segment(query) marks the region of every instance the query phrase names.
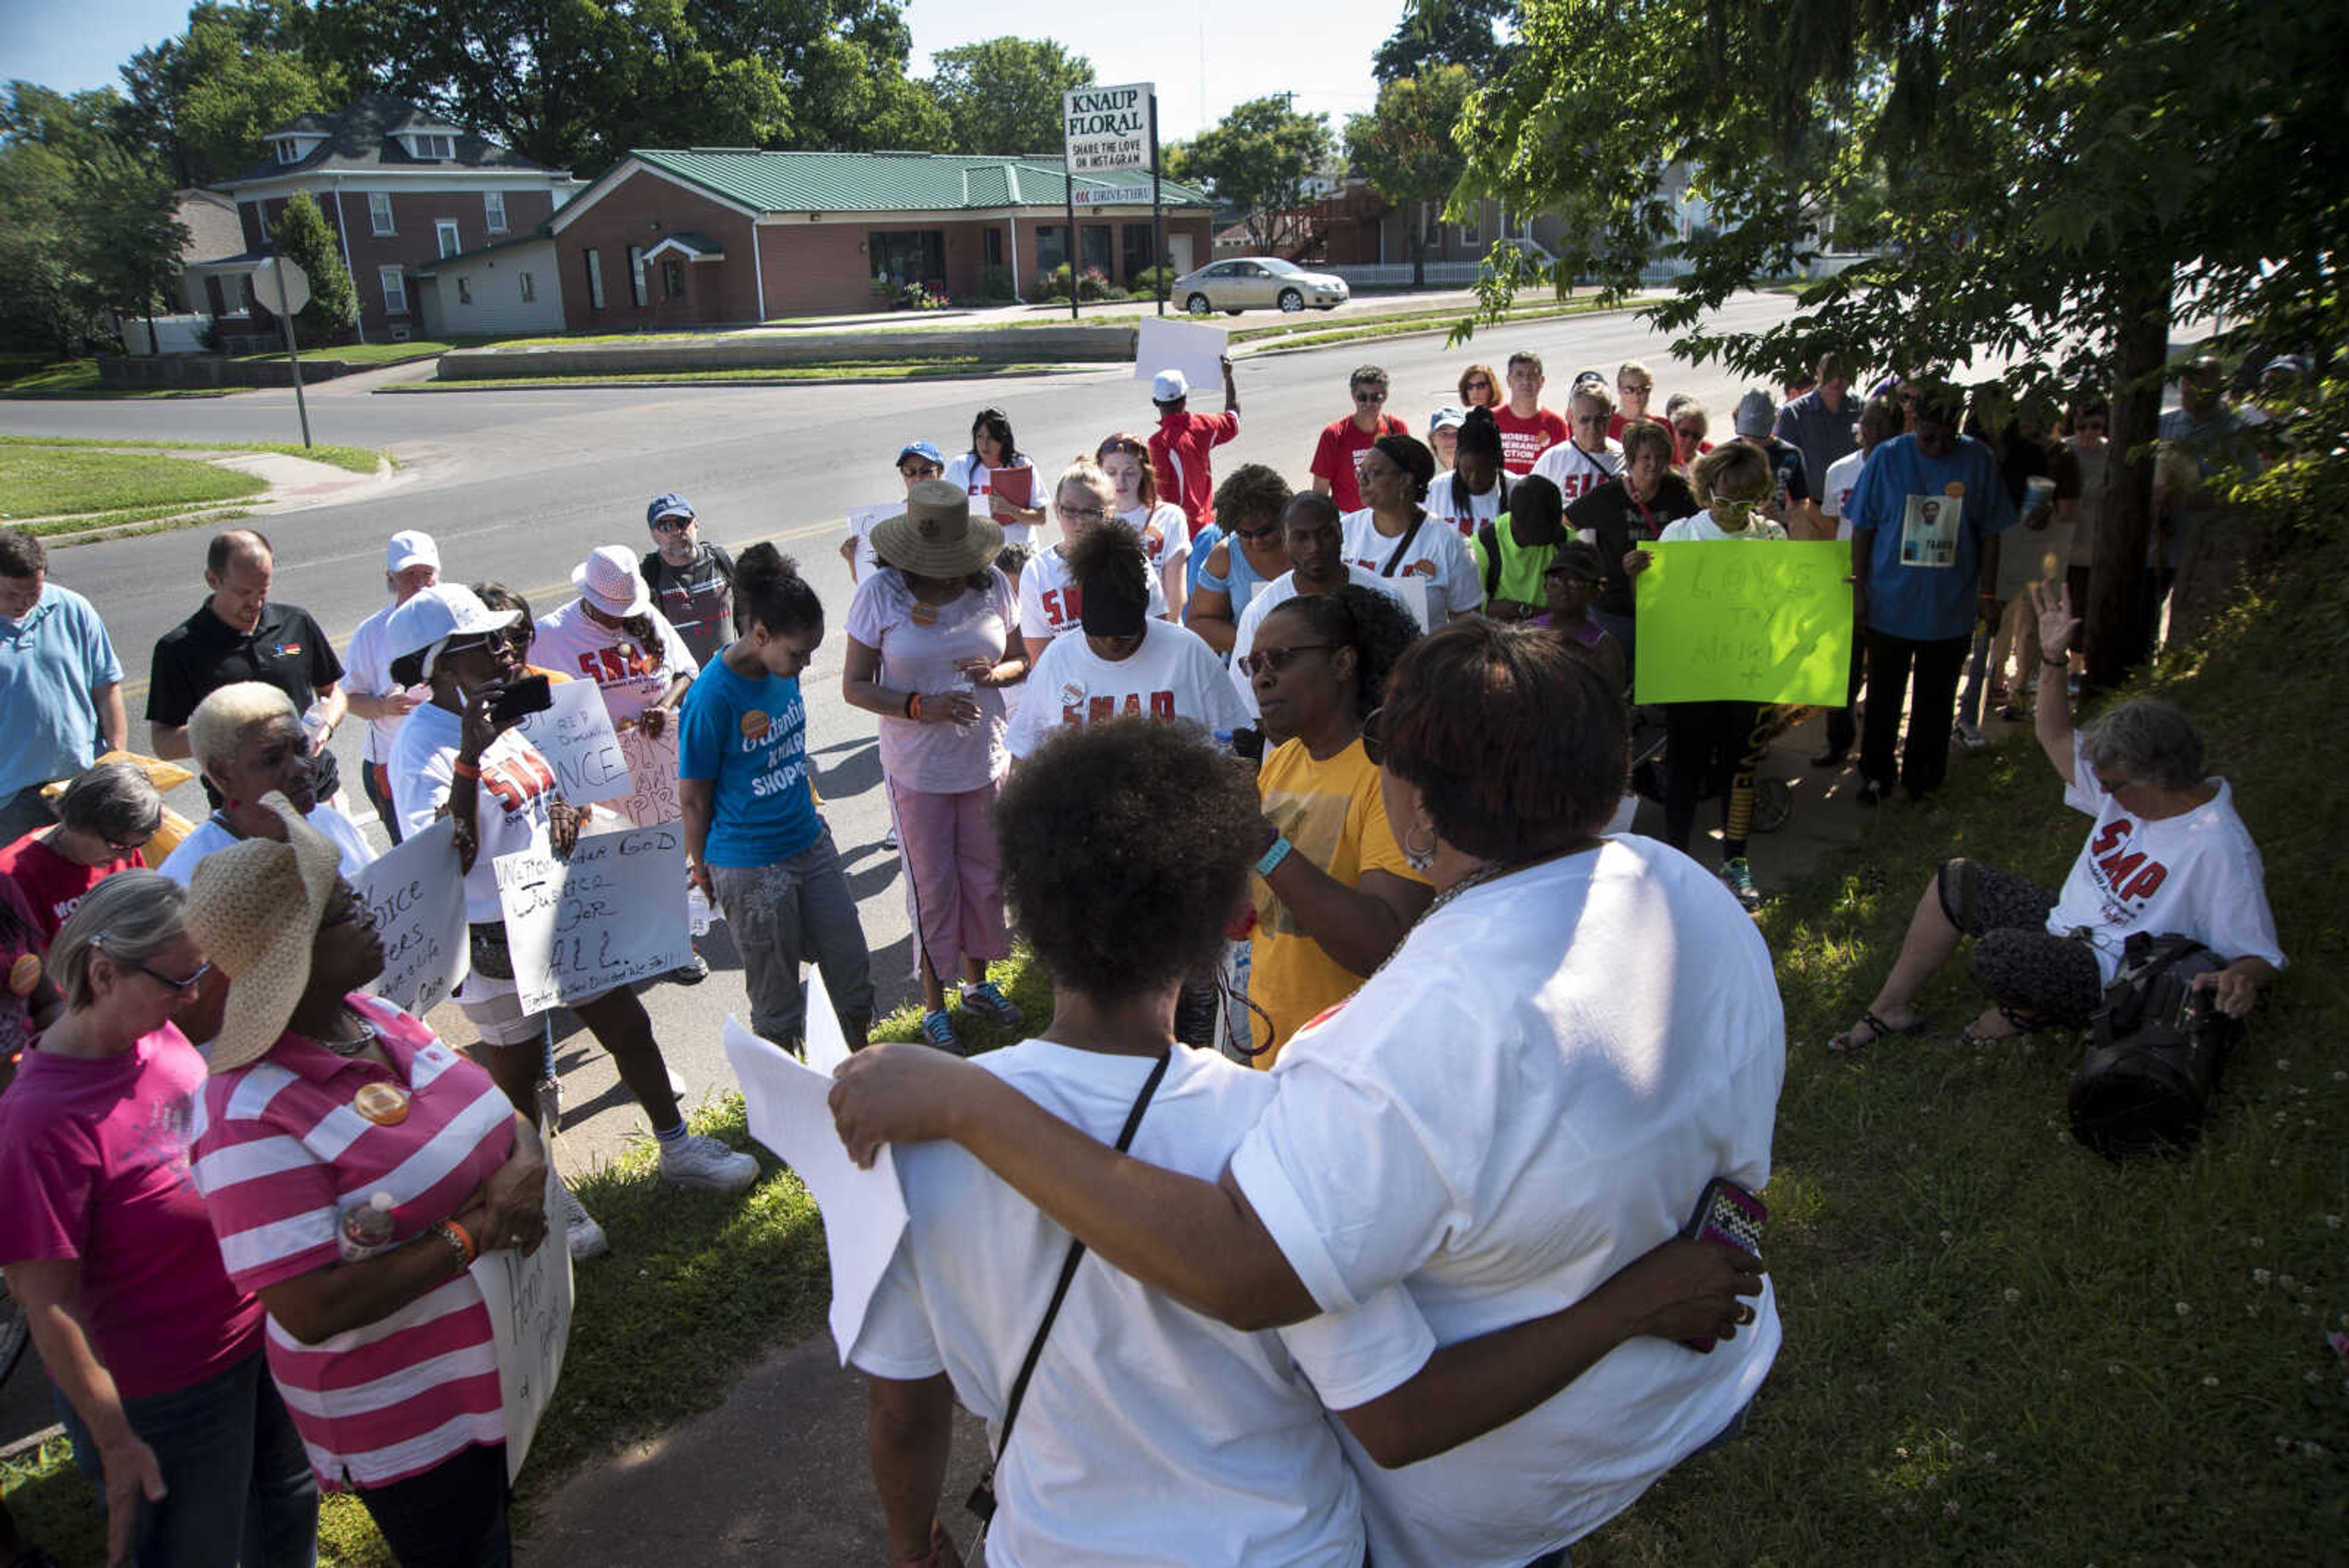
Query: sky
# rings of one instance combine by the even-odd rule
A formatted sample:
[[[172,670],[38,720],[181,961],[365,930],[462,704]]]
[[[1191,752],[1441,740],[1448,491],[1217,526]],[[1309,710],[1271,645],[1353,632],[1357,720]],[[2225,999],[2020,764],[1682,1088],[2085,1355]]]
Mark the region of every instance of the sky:
[[[914,36],[913,73],[928,74],[930,51],[995,36],[1050,37],[1091,60],[1102,85],[1148,81],[1157,86],[1163,140],[1188,139],[1247,99],[1292,91],[1299,109],[1329,113],[1333,130],[1373,105],[1371,55],[1400,20],[1404,0],[1290,0],[1275,6],[1255,0],[1189,0],[1181,5],[1102,5],[1099,0],[987,0],[978,5],[908,0],[903,5]],[[139,49],[184,30],[188,0],[0,0],[0,79],[26,78],[65,92],[118,84],[117,67]]]

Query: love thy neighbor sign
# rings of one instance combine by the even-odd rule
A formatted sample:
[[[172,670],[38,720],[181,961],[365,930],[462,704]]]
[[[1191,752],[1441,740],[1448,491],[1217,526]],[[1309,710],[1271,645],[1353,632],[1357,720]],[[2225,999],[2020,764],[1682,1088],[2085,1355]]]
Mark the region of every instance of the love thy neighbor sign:
[[[1086,87],[1063,93],[1063,112],[1069,172],[1077,175],[1095,175],[1149,168],[1153,134],[1154,83]]]

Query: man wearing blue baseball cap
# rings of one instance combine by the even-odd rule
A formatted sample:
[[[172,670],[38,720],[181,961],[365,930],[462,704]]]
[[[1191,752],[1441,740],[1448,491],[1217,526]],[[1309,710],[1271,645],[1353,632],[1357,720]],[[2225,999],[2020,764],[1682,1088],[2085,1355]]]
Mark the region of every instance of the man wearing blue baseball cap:
[[[733,637],[734,561],[724,548],[700,541],[695,512],[685,497],[672,492],[655,498],[647,506],[647,522],[656,548],[641,558],[641,573],[658,609],[683,639],[698,664],[706,666]]]

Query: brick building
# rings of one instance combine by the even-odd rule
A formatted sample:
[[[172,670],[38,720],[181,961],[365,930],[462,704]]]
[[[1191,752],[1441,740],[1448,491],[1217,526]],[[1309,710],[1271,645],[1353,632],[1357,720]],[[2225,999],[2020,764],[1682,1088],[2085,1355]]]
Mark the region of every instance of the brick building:
[[[270,253],[269,229],[295,192],[307,192],[317,201],[341,249],[360,304],[360,335],[368,341],[407,336],[419,327],[414,287],[416,269],[443,258],[531,235],[581,188],[581,182],[481,138],[409,100],[384,93],[366,93],[334,113],[303,115],[268,133],[269,157],[214,188],[234,201],[245,246],[240,254],[205,260],[191,267],[212,315],[233,318],[252,309],[242,282]]]
[[[567,329],[575,331],[751,322],[782,317],[864,311],[886,305],[910,282],[960,301],[984,294],[990,280],[1005,294],[1034,298],[1039,280],[1070,259],[1064,166],[1059,158],[702,150],[636,150],[554,213],[549,223]],[[1150,205],[1099,204],[1113,182],[1077,176],[1077,254],[1080,264],[1125,286],[1154,261]],[[1167,181],[1163,189],[1167,255],[1177,274],[1209,259],[1212,204],[1203,192]]]

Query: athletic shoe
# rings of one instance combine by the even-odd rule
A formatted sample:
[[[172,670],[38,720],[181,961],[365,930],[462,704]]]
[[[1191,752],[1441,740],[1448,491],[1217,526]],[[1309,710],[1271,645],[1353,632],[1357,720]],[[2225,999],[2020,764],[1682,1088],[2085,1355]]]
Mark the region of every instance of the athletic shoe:
[[[1005,997],[995,982],[988,980],[975,986],[966,985],[961,989],[961,1002],[966,1010],[992,1023],[1008,1030],[1018,1030],[1023,1027],[1024,1018],[1020,1011]]]
[[[1972,752],[1983,750],[1987,743],[1977,726],[1960,720],[1953,725],[1952,738],[1964,749]]]
[[[558,1184],[562,1220],[565,1229],[568,1251],[574,1263],[602,1255],[609,1251],[609,1240],[603,1229],[587,1212],[567,1183]]]
[[[885,832],[881,846],[886,850],[896,851],[899,847],[898,832],[894,824]]]
[[[698,950],[693,950],[688,963],[668,972],[664,978],[672,982],[683,985],[698,985],[709,978],[710,971],[706,961]]]
[[[1809,765],[1815,768],[1840,768],[1847,757],[1847,749],[1827,745],[1809,758]]]
[[[1862,779],[1855,797],[1857,805],[1863,808],[1874,808],[1889,794],[1889,790],[1871,780]]]
[[[925,1011],[921,1023],[921,1031],[924,1041],[936,1048],[959,1054],[963,1046],[947,1011]]]
[[[1764,901],[1754,883],[1747,859],[1742,857],[1725,861],[1719,875],[1722,881],[1730,888],[1743,908],[1750,913],[1758,909]]]
[[[733,1193],[740,1192],[755,1183],[758,1176],[757,1161],[750,1154],[735,1152],[716,1140],[701,1135],[688,1134],[679,1140],[659,1143],[660,1178],[669,1186]]]

